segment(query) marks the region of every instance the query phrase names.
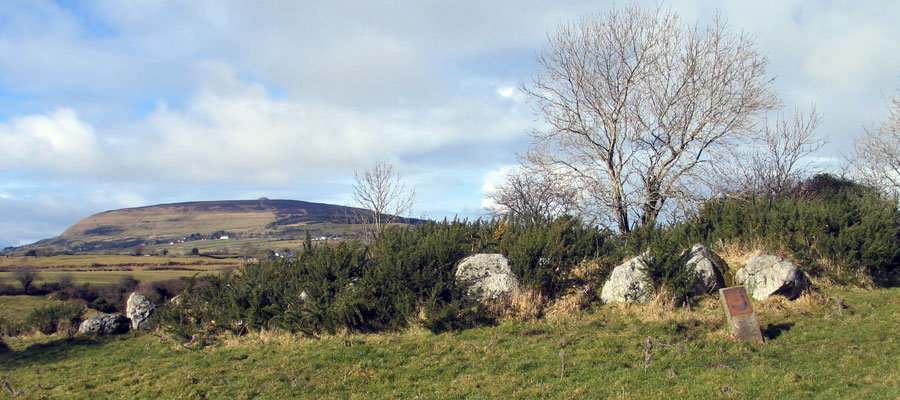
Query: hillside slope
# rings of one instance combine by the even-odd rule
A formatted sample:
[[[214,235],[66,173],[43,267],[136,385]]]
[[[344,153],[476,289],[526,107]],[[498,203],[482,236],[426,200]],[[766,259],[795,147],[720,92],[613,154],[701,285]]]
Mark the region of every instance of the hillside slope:
[[[208,201],[165,204],[108,211],[96,214],[82,220],[67,229],[59,236],[15,249],[10,253],[20,253],[38,249],[54,251],[86,252],[191,240],[218,239],[223,236],[231,238],[300,238],[309,230],[314,235],[321,232],[338,232],[342,235],[353,235],[361,229],[360,223],[366,220],[371,213],[363,209],[326,204],[292,200],[273,200],[262,198],[255,200]],[[419,220],[401,219],[402,223],[415,223]]]

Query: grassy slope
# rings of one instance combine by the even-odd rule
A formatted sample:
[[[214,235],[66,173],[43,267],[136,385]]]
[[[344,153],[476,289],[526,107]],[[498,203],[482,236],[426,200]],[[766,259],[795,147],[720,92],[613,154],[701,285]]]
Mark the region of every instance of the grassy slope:
[[[0,356],[0,378],[24,393],[24,398],[105,398],[109,397],[166,398],[284,398],[289,396],[308,398],[604,398],[897,398],[900,394],[900,340],[900,288],[874,291],[842,291],[792,302],[770,301],[756,305],[768,339],[764,345],[733,342],[722,330],[723,318],[714,298],[709,300],[696,311],[663,313],[641,306],[601,306],[582,314],[528,322],[507,321],[499,325],[437,335],[415,329],[395,334],[351,335],[312,340],[285,334],[259,334],[239,339],[227,339],[214,346],[194,351],[153,334],[127,335],[109,339],[37,337],[6,339],[14,350]],[[647,369],[644,344],[650,336],[654,344]],[[562,349],[565,353],[565,374],[561,377]],[[837,294],[849,308],[839,308]]]

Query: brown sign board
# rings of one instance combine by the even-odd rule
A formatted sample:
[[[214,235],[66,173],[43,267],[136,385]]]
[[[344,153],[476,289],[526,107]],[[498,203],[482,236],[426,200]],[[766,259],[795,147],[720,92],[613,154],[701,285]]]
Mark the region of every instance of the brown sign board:
[[[731,316],[741,315],[754,312],[744,286],[738,286],[722,289],[721,293],[723,297],[728,311]]]
[[[736,338],[740,340],[762,343],[763,340],[757,317],[746,291],[743,286],[738,286],[720,289],[720,294],[728,323],[730,329]]]

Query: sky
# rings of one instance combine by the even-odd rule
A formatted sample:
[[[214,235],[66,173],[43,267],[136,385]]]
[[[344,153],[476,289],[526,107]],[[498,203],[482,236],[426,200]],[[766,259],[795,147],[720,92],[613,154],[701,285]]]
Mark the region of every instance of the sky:
[[[93,214],[119,208],[188,201],[276,198],[352,205],[353,174],[388,159],[418,193],[413,216],[431,218],[484,216],[485,195],[517,162],[515,154],[528,148],[530,131],[541,124],[518,87],[539,72],[535,57],[557,25],[587,15],[599,15],[617,4],[611,1],[469,1],[437,2],[161,0],[92,1],[1,0],[0,5],[0,249],[58,235],[69,226]],[[733,31],[754,35],[759,50],[767,55],[774,88],[788,111],[814,104],[824,120],[817,133],[830,142],[808,160],[823,168],[837,168],[858,135],[887,115],[884,99],[900,87],[900,1],[731,1],[680,0],[659,3],[692,24],[707,25],[719,14]]]

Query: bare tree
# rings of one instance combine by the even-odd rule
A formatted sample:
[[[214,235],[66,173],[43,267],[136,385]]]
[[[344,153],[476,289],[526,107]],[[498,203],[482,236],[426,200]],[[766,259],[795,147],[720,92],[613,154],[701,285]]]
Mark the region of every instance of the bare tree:
[[[550,173],[528,169],[521,169],[507,175],[504,183],[488,196],[496,205],[491,211],[494,216],[503,216],[508,214],[534,222],[540,219],[549,219],[569,213],[574,209],[575,198],[578,194],[576,189],[564,184],[559,178]]]
[[[827,142],[827,138],[817,137],[815,132],[823,119],[813,105],[807,115],[796,108],[790,121],[781,113],[776,119],[774,125],[766,125],[759,140],[759,147],[749,153],[734,152],[734,162],[724,163],[719,169],[720,191],[727,194],[760,193],[778,194],[793,186],[809,173],[810,164],[802,160],[822,148]]]
[[[881,189],[884,193],[895,196],[900,196],[900,91],[895,97],[887,100],[888,110],[888,116],[878,127],[865,129],[863,137],[855,141],[851,163],[852,173],[859,179],[868,184]]]
[[[38,278],[39,274],[35,269],[27,267],[20,267],[13,271],[13,279],[17,280],[21,284],[23,289],[23,293],[27,293],[31,286],[34,281]]]
[[[373,168],[360,173],[355,173],[355,182],[353,194],[354,201],[361,207],[371,212],[370,218],[376,233],[382,233],[386,226],[411,211],[415,201],[415,189],[407,190],[398,172],[395,171],[393,165],[386,161],[378,160]]]
[[[629,5],[622,9],[614,8],[605,14],[562,25],[549,38],[538,59],[543,72],[522,88],[549,129],[533,132],[534,143],[526,159],[535,166],[561,171],[570,183],[583,192],[580,212],[605,219],[626,233],[639,224],[653,224],[664,209],[675,210],[678,204],[697,202],[711,160],[746,139],[756,128],[756,116],[778,107],[779,101],[769,88],[771,79],[766,76],[767,58],[754,49],[754,41],[746,34],[732,35],[718,18],[710,28],[691,27],[682,22],[675,13]]]

